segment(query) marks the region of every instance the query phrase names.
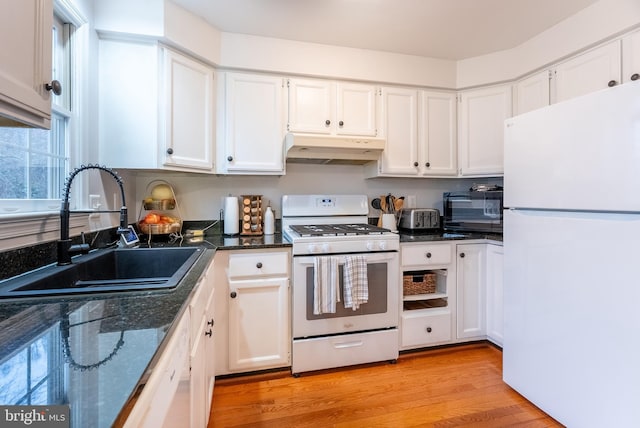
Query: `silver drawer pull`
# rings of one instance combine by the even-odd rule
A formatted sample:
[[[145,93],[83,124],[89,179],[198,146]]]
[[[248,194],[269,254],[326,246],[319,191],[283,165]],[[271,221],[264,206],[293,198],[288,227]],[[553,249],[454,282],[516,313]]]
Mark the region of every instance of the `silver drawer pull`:
[[[361,341],[353,341],[351,342],[346,342],[335,344],[334,343],[334,348],[338,349],[345,348],[358,347],[363,345],[363,342]]]

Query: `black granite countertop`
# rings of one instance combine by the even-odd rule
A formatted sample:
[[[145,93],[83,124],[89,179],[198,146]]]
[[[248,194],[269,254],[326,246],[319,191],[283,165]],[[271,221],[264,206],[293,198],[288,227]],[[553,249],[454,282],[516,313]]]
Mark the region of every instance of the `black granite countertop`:
[[[430,233],[413,233],[400,231],[400,243],[427,242],[450,241],[480,240],[484,240],[502,242],[503,238],[501,234],[473,233],[464,233],[439,231]]]
[[[167,291],[126,292],[52,298],[30,298],[0,301],[0,404],[43,404],[48,405],[65,404],[70,406],[71,427],[110,427],[153,369],[156,359],[161,353],[165,339],[171,331],[175,320],[179,319],[197,282],[212,259],[215,251],[207,248],[175,289]]]

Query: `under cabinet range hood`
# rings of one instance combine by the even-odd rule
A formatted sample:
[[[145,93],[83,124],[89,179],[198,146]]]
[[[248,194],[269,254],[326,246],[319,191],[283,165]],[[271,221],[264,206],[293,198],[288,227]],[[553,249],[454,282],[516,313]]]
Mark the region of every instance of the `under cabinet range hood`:
[[[377,138],[357,137],[346,137],[305,135],[288,133],[285,137],[286,158],[288,162],[322,164],[357,164],[361,165],[378,159],[385,146],[385,140]]]

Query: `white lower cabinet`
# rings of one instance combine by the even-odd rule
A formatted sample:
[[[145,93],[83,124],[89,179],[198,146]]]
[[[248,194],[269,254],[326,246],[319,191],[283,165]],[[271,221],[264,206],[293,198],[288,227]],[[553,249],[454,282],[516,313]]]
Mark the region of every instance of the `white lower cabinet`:
[[[401,322],[401,340],[402,348],[422,347],[450,342],[452,338],[452,315],[450,309],[433,309],[431,310],[408,310],[403,312]]]
[[[402,276],[401,281],[402,289],[400,331],[400,349],[405,350],[449,343],[453,340],[452,334],[455,320],[455,272],[454,245],[446,242],[423,244],[401,244],[401,266]]]
[[[208,359],[212,358],[215,353],[213,347],[213,296],[214,292],[213,285],[213,263],[202,278],[198,289],[194,295],[190,304],[191,319],[190,376],[190,412],[191,428],[203,427],[207,425],[213,391],[210,387],[215,375],[207,370],[208,364]],[[185,424],[184,418],[181,424]]]
[[[245,372],[289,366],[291,341],[290,324],[290,251],[276,248],[275,250],[262,250],[218,251],[215,257],[217,266],[224,267],[216,270],[215,280],[216,294],[215,304],[218,322],[216,326],[216,375]]]
[[[487,299],[486,316],[487,338],[497,345],[502,346],[503,342],[504,317],[503,310],[503,245],[488,244],[486,256],[487,266],[487,274],[486,291]]]
[[[189,408],[185,404],[181,389],[184,377],[189,375],[189,357],[190,315],[188,310],[177,323],[176,327],[164,349],[163,353],[156,363],[154,369],[123,426],[127,428],[154,428],[166,426],[171,426],[170,422],[176,413],[181,413]],[[179,412],[169,412],[169,408],[179,408]]]
[[[213,390],[214,373],[208,361],[214,357],[213,334],[213,274],[214,264],[212,263],[201,277],[188,304],[188,308],[179,320],[142,392],[124,425],[131,428],[148,427],[182,427],[201,428],[207,426]]]
[[[486,244],[458,244],[456,249],[457,255],[456,265],[457,279],[457,339],[485,338],[486,330],[486,299],[485,295],[486,273]]]
[[[401,248],[401,265],[403,276],[401,280],[402,303],[400,325],[400,350],[406,350],[445,344],[487,339],[501,347],[503,342],[503,266],[502,262],[503,248],[500,243],[477,241],[468,243],[452,242],[420,243],[402,243]],[[404,283],[408,278],[415,283],[420,281],[425,274],[435,276],[435,289],[423,294],[413,294],[408,292]]]

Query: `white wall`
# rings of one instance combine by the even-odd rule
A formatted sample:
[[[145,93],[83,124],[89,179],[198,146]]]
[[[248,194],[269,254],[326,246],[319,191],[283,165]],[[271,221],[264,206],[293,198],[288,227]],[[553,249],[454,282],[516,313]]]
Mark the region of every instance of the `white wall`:
[[[154,180],[160,179],[165,180],[173,186],[183,220],[214,220],[219,218],[219,212],[223,205],[222,199],[230,194],[236,196],[247,194],[263,195],[263,200],[275,209],[277,218],[281,217],[281,197],[285,194],[366,194],[370,199],[389,193],[398,196],[416,195],[418,207],[442,208],[442,193],[447,191],[466,190],[474,183],[502,183],[502,179],[435,179],[385,178],[365,179],[362,166],[316,165],[288,164],[286,176],[216,176],[169,173],[139,173],[136,178],[136,214],[140,213],[141,202],[148,193],[148,185]],[[378,217],[379,213],[370,207],[369,217]],[[128,202],[129,206],[133,208],[133,202]]]
[[[300,42],[230,33],[222,33],[221,66],[228,68],[259,70],[280,73],[338,78],[443,88],[454,88],[456,83],[456,65],[454,61],[359,49]]]
[[[514,48],[478,57],[457,61],[457,89],[516,79],[524,75],[565,58],[604,40],[612,38],[640,24],[640,0],[601,0],[596,3]]]

